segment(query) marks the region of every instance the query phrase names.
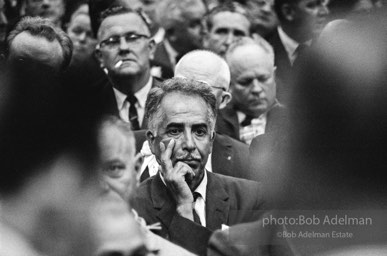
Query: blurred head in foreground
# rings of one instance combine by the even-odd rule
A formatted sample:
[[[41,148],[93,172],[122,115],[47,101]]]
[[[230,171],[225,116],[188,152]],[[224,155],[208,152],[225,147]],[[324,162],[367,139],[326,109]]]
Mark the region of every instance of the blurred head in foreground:
[[[344,23],[324,34],[314,50],[301,65],[296,88],[290,108],[291,112],[291,132],[289,150],[289,178],[284,191],[290,195],[293,206],[332,208],[385,207],[387,194],[386,185],[387,153],[387,76],[385,71],[387,67],[386,24],[385,16],[379,15],[364,21]]]
[[[95,164],[94,157],[98,154],[95,133],[96,117],[91,112],[85,117],[78,100],[72,97],[59,85],[57,80],[46,73],[44,77],[28,70],[19,69],[14,73],[1,74],[0,121],[0,170],[1,226],[8,227],[7,231],[31,246],[31,251],[21,255],[56,255],[90,255],[93,244],[89,232],[89,211],[95,199],[96,179]],[[9,253],[22,247],[12,247],[13,243],[8,243],[7,238],[13,237],[2,233],[0,244],[8,246],[3,248]]]
[[[135,156],[135,140],[134,135],[129,124],[114,116],[111,116],[104,118],[100,126],[98,140],[101,153],[101,166],[100,168],[102,176],[101,178],[108,188],[116,192],[127,202],[133,194],[138,183],[137,176],[137,172],[141,166],[141,159],[140,155]]]

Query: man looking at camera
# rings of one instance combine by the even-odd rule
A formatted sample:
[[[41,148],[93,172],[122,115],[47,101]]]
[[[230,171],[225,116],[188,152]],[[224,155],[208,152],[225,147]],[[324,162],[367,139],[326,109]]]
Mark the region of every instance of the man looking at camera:
[[[151,90],[146,103],[146,111],[149,122],[146,135],[152,152],[161,166],[158,174],[150,178],[141,184],[133,201],[133,208],[149,223],[160,222],[162,228],[157,234],[168,239],[197,254],[204,254],[211,231],[222,228],[222,224],[231,225],[258,218],[260,214],[259,210],[263,202],[261,198],[260,187],[258,183],[212,173],[206,171],[205,167],[208,157],[212,150],[212,144],[215,137],[216,100],[211,90],[208,86],[194,80],[179,78],[174,78],[165,82],[159,87]]]
[[[109,82],[103,86],[96,98],[104,114],[110,114],[118,116],[123,120],[131,123],[133,130],[138,130],[142,127],[146,128],[146,120],[144,120],[144,110],[146,97],[149,91],[152,87],[157,86],[157,81],[153,79],[150,73],[150,60],[153,56],[155,45],[154,41],[150,37],[150,33],[148,20],[141,11],[136,11],[122,7],[113,7],[102,13],[102,21],[98,33],[98,44],[96,50],[96,54],[102,68],[107,75]]]

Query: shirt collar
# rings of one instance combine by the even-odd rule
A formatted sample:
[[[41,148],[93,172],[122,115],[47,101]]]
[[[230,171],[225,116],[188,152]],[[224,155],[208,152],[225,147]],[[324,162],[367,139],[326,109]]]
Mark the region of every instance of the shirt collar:
[[[135,93],[135,95],[137,99],[137,103],[138,103],[140,108],[144,108],[148,93],[152,86],[152,76],[150,76],[148,81],[145,85],[145,86]],[[125,94],[113,87],[113,89],[117,104],[118,108],[118,109],[122,109],[124,106],[127,95]]]
[[[245,120],[246,116],[246,114],[240,111],[236,111],[238,120],[239,125],[240,124]],[[267,112],[266,112],[262,114],[258,117],[252,119],[254,120],[258,120],[262,119],[262,120],[266,118],[267,114]]]
[[[287,35],[284,31],[280,25],[278,28],[278,33],[281,40],[287,53],[289,59],[293,64],[293,62],[295,58],[295,52],[299,44],[299,43]]]
[[[205,202],[206,200],[206,192],[208,180],[207,176],[207,172],[208,171],[204,170],[204,176],[201,182],[195,190],[194,192],[198,192],[204,200]],[[160,171],[159,173],[160,177],[165,186],[166,185],[165,181]]]
[[[176,64],[176,57],[177,57],[179,53],[172,47],[168,40],[164,40],[164,45],[169,57],[171,63],[174,67]]]

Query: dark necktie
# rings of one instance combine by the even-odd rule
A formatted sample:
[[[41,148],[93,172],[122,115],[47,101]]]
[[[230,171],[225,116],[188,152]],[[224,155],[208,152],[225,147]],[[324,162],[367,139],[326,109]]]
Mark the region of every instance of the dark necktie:
[[[133,95],[128,95],[126,99],[129,103],[130,104],[129,111],[129,122],[131,123],[132,129],[133,130],[138,130],[140,129],[140,125],[139,124],[137,110],[135,106],[136,102],[137,102],[137,98]]]
[[[241,125],[242,127],[249,126],[251,123],[253,118],[254,120],[254,117],[252,116],[247,115],[243,121],[242,120]]]
[[[200,225],[202,225],[200,220],[199,216],[195,210],[195,208],[193,208],[193,212],[194,222],[195,222]],[[196,192],[193,192],[194,202],[195,203],[197,199],[197,198],[201,197],[200,193]]]
[[[148,165],[145,170],[143,172],[140,177],[140,182],[142,182],[148,178],[150,177],[150,175]]]
[[[295,51],[296,55],[295,62],[294,60],[293,66],[297,66],[300,60],[300,58],[304,58],[303,57],[308,50],[309,46],[307,44],[303,43],[301,44],[299,44]]]

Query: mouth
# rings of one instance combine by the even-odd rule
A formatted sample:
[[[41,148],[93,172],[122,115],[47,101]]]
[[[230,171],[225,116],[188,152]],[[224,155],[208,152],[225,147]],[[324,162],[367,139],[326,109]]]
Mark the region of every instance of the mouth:
[[[119,68],[127,63],[131,62],[135,62],[134,61],[133,59],[120,59],[122,60],[118,60],[115,65],[115,68]]]
[[[200,164],[200,159],[197,159],[190,158],[186,159],[180,159],[176,160],[179,161],[183,162],[192,168],[197,168]]]

